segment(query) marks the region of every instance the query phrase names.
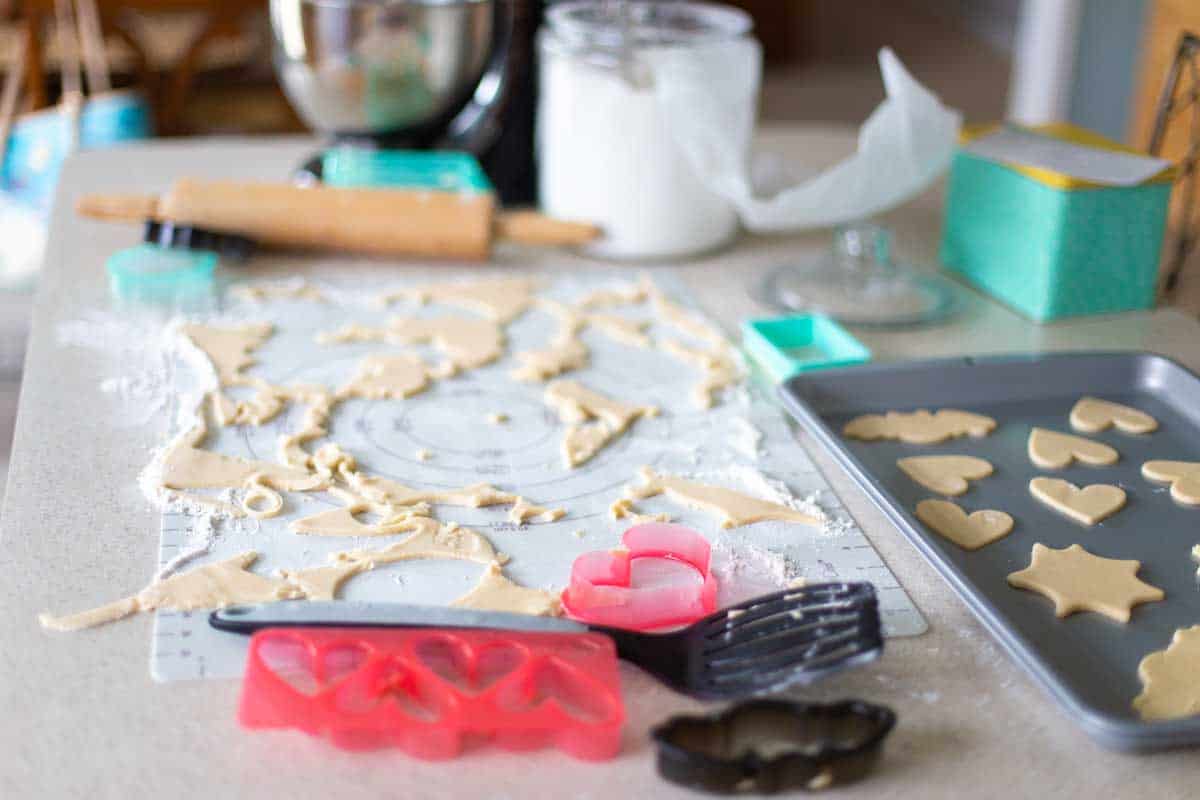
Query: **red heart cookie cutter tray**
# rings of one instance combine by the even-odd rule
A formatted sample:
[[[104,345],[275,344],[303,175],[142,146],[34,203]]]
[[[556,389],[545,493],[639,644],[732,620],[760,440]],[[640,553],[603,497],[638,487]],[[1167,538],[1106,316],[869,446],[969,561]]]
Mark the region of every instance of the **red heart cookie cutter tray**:
[[[422,759],[447,759],[461,754],[466,742],[484,740],[507,750],[529,750],[553,746],[579,759],[602,760],[617,755],[624,714],[615,647],[607,636],[586,633],[572,634],[453,629],[290,628],[262,630],[251,639],[239,712],[240,723],[247,728],[292,728],[328,738],[340,749],[361,750],[395,747]]]

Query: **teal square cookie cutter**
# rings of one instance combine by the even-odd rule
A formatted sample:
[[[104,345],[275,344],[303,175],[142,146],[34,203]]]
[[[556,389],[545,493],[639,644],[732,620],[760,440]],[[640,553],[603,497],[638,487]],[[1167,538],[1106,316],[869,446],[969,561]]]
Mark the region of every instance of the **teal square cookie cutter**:
[[[780,383],[802,372],[866,363],[871,360],[871,351],[834,320],[819,314],[808,314],[783,317],[745,320],[742,324],[742,345],[745,350],[766,372],[774,383]]]

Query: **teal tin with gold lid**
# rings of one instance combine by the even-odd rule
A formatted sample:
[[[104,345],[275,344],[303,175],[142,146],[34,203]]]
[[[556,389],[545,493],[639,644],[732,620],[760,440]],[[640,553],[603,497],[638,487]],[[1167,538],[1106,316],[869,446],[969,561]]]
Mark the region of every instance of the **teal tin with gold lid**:
[[[1030,129],[1009,129],[1004,151],[974,146],[997,129],[964,133],[964,145],[953,159],[948,185],[940,259],[948,269],[1039,323],[1077,315],[1112,313],[1153,307],[1174,168],[1088,131],[1069,125],[1053,125]]]

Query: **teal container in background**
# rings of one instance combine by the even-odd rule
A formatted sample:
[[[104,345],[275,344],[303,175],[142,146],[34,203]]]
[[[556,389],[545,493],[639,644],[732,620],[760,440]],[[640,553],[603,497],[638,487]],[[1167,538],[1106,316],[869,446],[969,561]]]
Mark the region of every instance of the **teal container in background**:
[[[1038,322],[1080,315],[1112,313],[1153,307],[1155,299],[1160,256],[1174,171],[1169,169],[1140,185],[1124,187],[1100,186],[1046,170],[997,163],[960,150],[953,159],[948,185],[941,251],[942,264],[984,291]],[[1073,126],[1057,125],[1039,129],[1046,134],[1103,149],[1133,152]]]

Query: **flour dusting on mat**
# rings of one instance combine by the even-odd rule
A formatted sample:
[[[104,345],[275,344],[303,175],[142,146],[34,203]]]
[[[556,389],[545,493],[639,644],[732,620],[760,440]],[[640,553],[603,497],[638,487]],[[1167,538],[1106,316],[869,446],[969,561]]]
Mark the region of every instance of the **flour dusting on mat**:
[[[237,577],[278,587],[280,596],[318,595],[277,575],[337,577],[330,590],[340,599],[445,605],[480,602],[484,583],[540,594],[539,611],[554,612],[550,594],[567,582],[571,564],[580,554],[618,545],[625,524],[610,522],[610,509],[618,500],[630,505],[627,521],[664,515],[701,532],[712,542],[723,603],[782,588],[806,577],[858,579],[866,568],[881,579],[891,577],[796,440],[783,416],[743,382],[740,356],[715,327],[683,302],[678,285],[668,274],[619,282],[609,273],[489,278],[486,292],[477,280],[437,277],[428,284],[381,285],[375,277],[328,283],[294,279],[237,291],[218,312],[178,319],[96,316],[59,331],[62,344],[100,348],[113,369],[104,386],[131,406],[122,422],[139,415],[169,427],[138,480],[149,499],[163,509],[159,581],[256,552]],[[152,670],[158,680],[238,675],[243,660],[239,649],[203,624],[203,615],[171,613],[159,607]],[[545,350],[567,329],[587,330],[581,299],[590,297],[639,331],[638,346],[606,334],[574,337],[587,354],[563,365],[564,373],[524,382],[512,379],[517,354]],[[660,493],[625,494],[647,471],[732,490],[776,507],[723,529],[721,516]],[[880,597],[894,634],[919,633],[924,624],[901,588],[894,585]],[[544,395],[551,380],[570,381],[589,403],[547,408]],[[569,440],[589,450],[588,459],[562,459],[561,443]],[[376,381],[386,392],[340,392],[352,381]],[[662,410],[630,422],[621,415],[626,407]],[[111,587],[113,597],[129,597],[139,586]],[[466,358],[476,353],[486,332],[488,358]],[[350,331],[345,337],[319,337],[330,331]]]

